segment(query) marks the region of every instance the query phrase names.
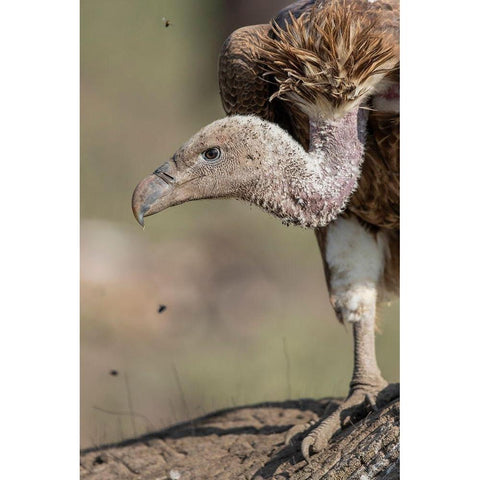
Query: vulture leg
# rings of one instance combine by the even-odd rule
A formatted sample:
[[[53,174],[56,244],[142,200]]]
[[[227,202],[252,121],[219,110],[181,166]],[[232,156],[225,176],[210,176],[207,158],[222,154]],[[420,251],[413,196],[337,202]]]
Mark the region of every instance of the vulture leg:
[[[397,384],[387,388],[388,384],[383,378],[377,364],[375,352],[375,326],[377,293],[383,274],[385,259],[388,254],[388,248],[381,235],[376,235],[367,231],[354,216],[339,218],[326,228],[315,230],[322,254],[332,305],[341,323],[353,323],[354,351],[354,367],[349,393],[345,401],[339,405],[333,413],[318,422],[295,426],[287,433],[287,443],[296,435],[314,427],[302,441],[302,452],[305,458],[309,459],[310,450],[320,452],[327,444],[334,434],[342,428],[365,416],[369,410],[376,408],[377,402],[385,403],[399,394]]]

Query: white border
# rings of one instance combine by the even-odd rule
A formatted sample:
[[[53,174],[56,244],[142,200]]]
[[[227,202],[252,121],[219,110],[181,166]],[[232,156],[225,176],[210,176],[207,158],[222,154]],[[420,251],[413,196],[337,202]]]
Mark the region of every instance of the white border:
[[[451,2],[427,0],[402,0],[401,54],[402,58],[401,91],[401,152],[402,156],[401,183],[402,232],[401,269],[401,383],[402,387],[401,432],[401,468],[403,479],[459,479],[474,478],[478,473],[476,462],[479,424],[476,401],[478,389],[478,356],[480,336],[480,314],[477,307],[479,262],[478,203],[480,173],[478,139],[480,135],[478,94],[470,89],[477,79],[478,47],[478,8],[471,2]]]
[[[1,471],[2,478],[34,479],[38,478],[63,479],[78,478],[79,438],[79,331],[78,327],[79,311],[79,50],[79,4],[75,1],[40,1],[2,2],[0,18],[0,40],[2,72],[0,76],[0,113],[2,120],[0,147],[2,224],[1,247],[2,292],[1,313],[1,410],[3,418],[1,432],[3,461]]]
[[[3,2],[0,19],[2,139],[0,143],[3,232],[1,238],[2,295],[1,312],[2,423],[3,455],[2,475],[6,478],[78,478],[78,358],[79,194],[78,190],[79,126],[79,31],[78,2],[61,1]],[[473,478],[476,472],[478,416],[477,411],[478,346],[480,337],[477,300],[479,236],[477,232],[479,179],[479,106],[476,68],[478,61],[478,16],[473,2],[455,2],[402,0],[402,360],[402,478]]]

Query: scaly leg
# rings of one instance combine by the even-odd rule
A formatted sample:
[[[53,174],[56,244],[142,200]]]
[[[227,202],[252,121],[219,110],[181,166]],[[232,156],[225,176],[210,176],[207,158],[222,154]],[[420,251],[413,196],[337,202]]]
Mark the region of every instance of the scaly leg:
[[[375,352],[375,322],[378,285],[383,272],[386,249],[381,237],[366,231],[355,217],[341,217],[327,228],[316,232],[324,260],[325,269],[331,302],[340,321],[353,324],[354,348],[354,369],[349,394],[344,402],[330,415],[319,421],[293,427],[287,434],[287,443],[296,435],[315,427],[302,441],[302,452],[305,458],[309,460],[310,450],[318,452],[325,448],[332,436],[354,418],[365,415],[369,408],[375,408],[378,394],[389,385],[383,378],[377,364]],[[385,396],[393,398],[396,394],[395,388],[385,390]]]

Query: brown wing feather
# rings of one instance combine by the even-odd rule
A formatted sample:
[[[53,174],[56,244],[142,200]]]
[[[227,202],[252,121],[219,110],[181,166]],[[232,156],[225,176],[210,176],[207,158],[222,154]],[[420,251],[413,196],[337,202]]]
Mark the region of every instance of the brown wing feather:
[[[369,118],[369,134],[367,138],[367,146],[359,186],[349,202],[348,210],[356,215],[365,222],[376,227],[391,229],[399,229],[400,212],[399,207],[400,167],[399,150],[399,114],[384,112],[371,112]]]
[[[269,101],[270,91],[270,85],[261,77],[262,73],[258,64],[258,54],[256,45],[261,42],[267,37],[270,30],[270,25],[263,24],[240,28],[232,33],[223,44],[219,60],[219,82],[222,104],[227,115],[236,114],[254,114],[270,121],[274,121],[274,114],[272,105]]]
[[[271,26],[273,33],[258,49],[262,51],[261,66],[267,75],[276,81],[278,86],[272,97],[277,97],[295,104],[301,105],[306,112],[315,115],[320,109],[323,115],[337,118],[365,101],[389,72],[395,69],[398,62],[398,40],[394,29],[384,26],[383,17],[375,14],[369,10],[379,11],[372,7],[368,8],[361,2],[346,2],[337,0],[315,5],[296,18],[292,15],[283,28],[275,23]]]
[[[265,78],[265,67],[259,64],[263,56],[261,46],[276,35],[269,23],[241,28],[232,33],[223,46],[219,61],[219,75],[220,91],[224,108],[227,114],[254,114],[270,121],[274,121],[284,128],[306,148],[309,144],[309,130],[308,117],[292,103],[285,102],[277,98],[268,101],[279,87]],[[399,230],[399,116],[395,113],[378,112],[372,111],[369,118],[369,130],[362,176],[357,190],[350,201],[347,213],[352,213],[371,226],[384,229]],[[397,0],[381,0],[371,3],[366,0],[355,0],[347,3],[355,6],[355,11],[360,14],[381,17],[382,29],[389,29],[397,39],[399,22],[399,4]],[[275,19],[275,23],[283,28],[291,17],[298,18],[303,14],[309,14],[315,9],[314,15],[321,15],[323,6],[333,3],[331,1],[299,0],[283,10]],[[390,82],[398,82],[398,69],[388,76]]]
[[[291,116],[285,109],[282,102],[276,101],[271,102],[270,98],[276,89],[264,78],[264,70],[261,66],[261,53],[259,47],[266,42],[272,34],[272,24],[260,24],[240,28],[236,30],[225,40],[220,53],[218,67],[218,73],[220,92],[223,107],[227,115],[238,114],[252,114],[257,115],[267,120],[286,123]],[[279,24],[284,24],[286,17],[290,18],[290,13],[296,17],[313,6],[314,0],[298,0],[282,10],[276,17],[275,22]]]
[[[261,69],[259,45],[265,42],[271,32],[271,24],[261,24],[240,28],[233,32],[224,43],[220,54],[218,71],[220,91],[223,107],[227,115],[238,114],[242,115],[252,114],[276,123],[293,135],[304,147],[308,149],[308,118],[296,107],[277,99],[271,101],[270,97],[274,93],[276,86],[266,79],[263,74],[265,69]]]

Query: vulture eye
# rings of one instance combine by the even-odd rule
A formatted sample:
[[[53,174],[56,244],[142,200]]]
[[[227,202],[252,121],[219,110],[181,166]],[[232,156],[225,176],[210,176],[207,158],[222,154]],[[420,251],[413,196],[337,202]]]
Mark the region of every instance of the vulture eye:
[[[214,161],[219,159],[221,155],[221,152],[219,148],[215,147],[214,148],[210,148],[206,150],[202,153],[202,157],[207,161]]]

